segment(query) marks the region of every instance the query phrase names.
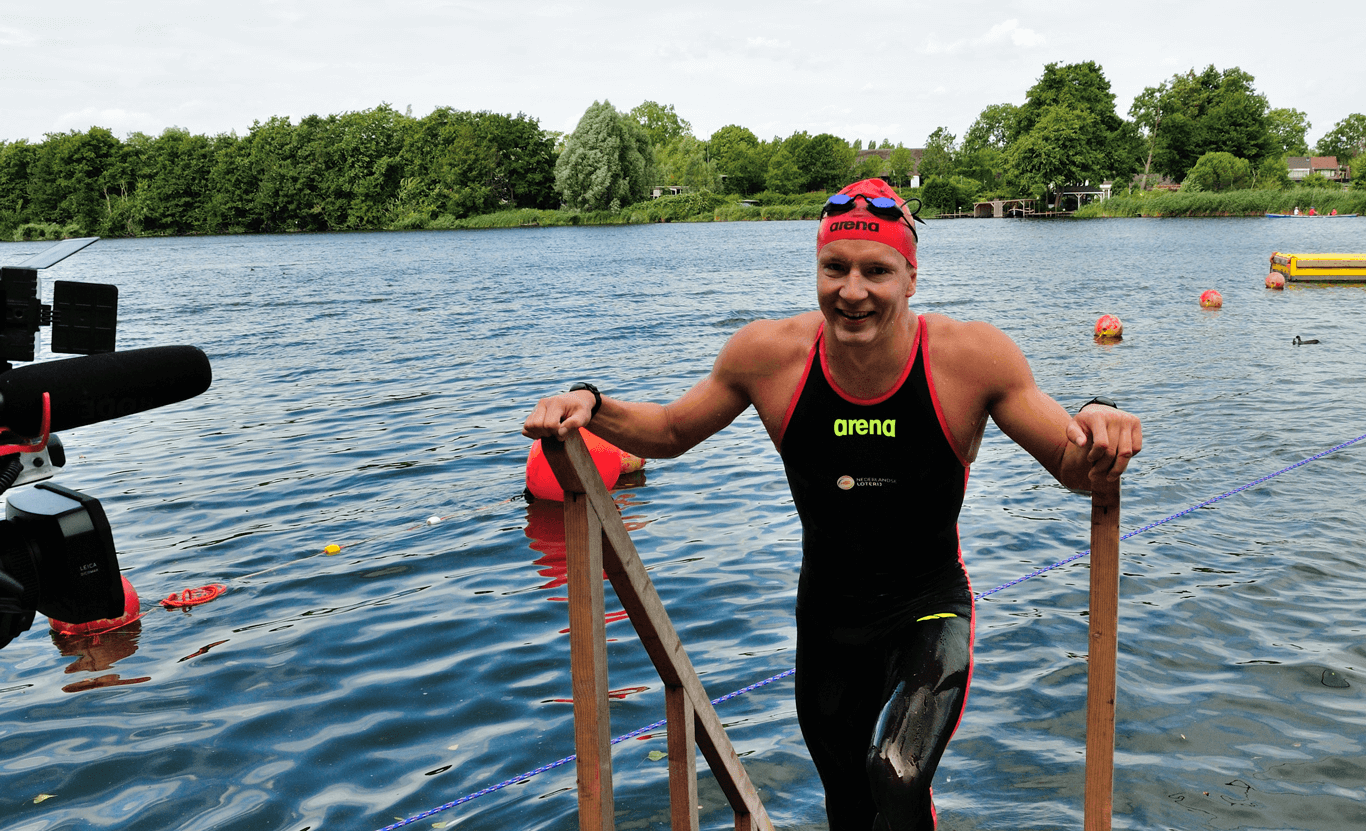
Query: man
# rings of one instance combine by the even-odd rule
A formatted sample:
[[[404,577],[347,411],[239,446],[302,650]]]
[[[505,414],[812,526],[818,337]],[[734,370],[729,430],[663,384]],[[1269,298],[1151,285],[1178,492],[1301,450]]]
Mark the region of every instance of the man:
[[[903,201],[880,179],[851,184],[828,202],[817,233],[817,310],[783,320],[759,320],[744,327],[725,345],[708,376],[669,406],[608,399],[587,383],[540,402],[524,424],[524,435],[560,437],[591,422],[593,432],[639,456],[672,458],[720,430],[752,404],[781,455],[803,528],[803,562],[797,602],[797,708],[800,725],[825,789],[831,831],[934,828],[930,781],[964,707],[971,670],[972,597],[959,547],[957,524],[970,462],[975,458],[988,416],[1067,487],[1078,490],[1114,485],[1142,444],[1140,420],[1104,399],[1087,402],[1073,418],[1035,385],[1026,358],[1008,336],[988,324],[914,313],[907,302],[917,288],[916,231]]]

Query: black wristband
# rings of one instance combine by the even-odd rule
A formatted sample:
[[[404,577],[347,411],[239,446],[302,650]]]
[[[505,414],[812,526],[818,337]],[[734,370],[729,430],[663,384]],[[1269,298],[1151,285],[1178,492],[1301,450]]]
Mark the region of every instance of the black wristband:
[[[602,396],[597,387],[589,383],[583,382],[579,382],[572,385],[569,390],[571,392],[582,390],[586,390],[592,393],[595,398],[595,403],[591,410],[590,416],[596,416],[602,405]]]
[[[1119,409],[1118,404],[1111,398],[1104,396],[1096,396],[1082,404],[1077,410],[1078,415],[1086,406],[1093,404],[1098,404],[1117,409]]]

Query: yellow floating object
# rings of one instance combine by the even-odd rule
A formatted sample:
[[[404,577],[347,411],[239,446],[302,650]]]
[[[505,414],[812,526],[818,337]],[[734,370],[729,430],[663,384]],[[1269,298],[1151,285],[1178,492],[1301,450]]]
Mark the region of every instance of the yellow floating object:
[[[1366,254],[1359,253],[1288,254],[1275,252],[1270,257],[1271,271],[1283,274],[1288,282],[1366,282]]]
[[[327,555],[334,555],[340,552],[341,548],[338,544],[328,544],[322,551]]]

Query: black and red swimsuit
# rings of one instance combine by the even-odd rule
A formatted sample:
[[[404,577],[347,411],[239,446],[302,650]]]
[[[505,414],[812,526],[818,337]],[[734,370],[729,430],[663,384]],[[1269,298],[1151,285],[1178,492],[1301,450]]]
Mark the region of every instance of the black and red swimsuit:
[[[830,375],[819,333],[784,421],[779,447],[803,530],[803,560],[798,592],[797,700],[799,721],[826,788],[830,828],[866,830],[879,811],[892,828],[934,827],[928,782],[960,716],[970,675],[972,596],[959,545],[957,524],[969,468],[952,443],[925,357],[926,322],[921,316],[905,371],[891,390],[873,399],[859,399],[837,388]]]

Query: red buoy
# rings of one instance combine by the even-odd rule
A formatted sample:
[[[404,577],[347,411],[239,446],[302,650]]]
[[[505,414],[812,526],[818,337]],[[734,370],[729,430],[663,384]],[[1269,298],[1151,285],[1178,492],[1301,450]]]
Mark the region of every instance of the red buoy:
[[[1265,284],[1267,288],[1280,290],[1285,288],[1285,279],[1284,275],[1276,271],[1271,271],[1265,279]]]
[[[1223,301],[1222,295],[1216,290],[1211,289],[1202,293],[1200,297],[1200,305],[1204,308],[1210,308],[1217,309],[1222,307]]]
[[[585,429],[580,429],[581,434],[605,486],[610,489],[614,486],[623,471],[639,470],[644,461],[623,451]],[[564,492],[549,465],[539,439],[532,444],[526,464],[526,488],[538,499],[563,502]]]
[[[77,624],[68,623],[49,618],[49,623],[52,630],[60,634],[69,635],[90,635],[103,633],[120,628],[139,619],[143,616],[140,612],[140,601],[136,591],[126,576],[121,576],[124,595],[124,612],[120,617],[103,619]]]
[[[1101,316],[1097,321],[1095,327],[1095,338],[1102,340],[1118,340],[1122,338],[1123,329],[1123,325],[1119,318],[1114,315],[1107,314]]]

